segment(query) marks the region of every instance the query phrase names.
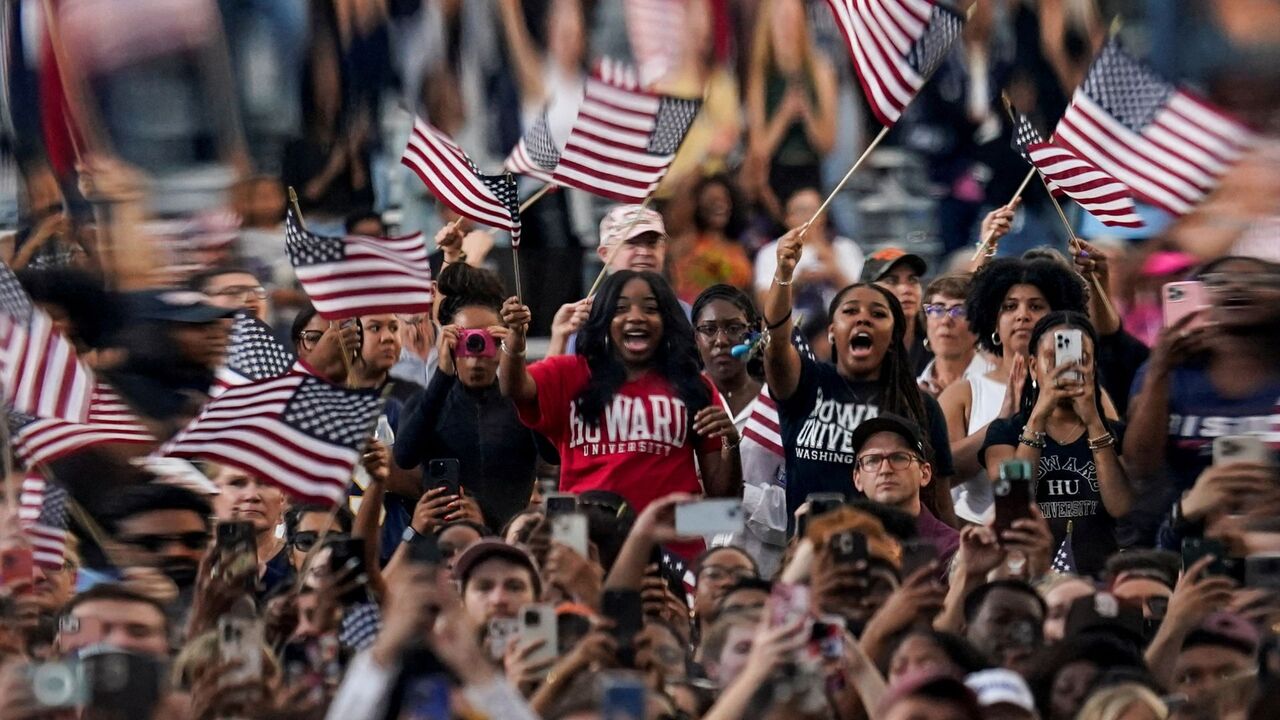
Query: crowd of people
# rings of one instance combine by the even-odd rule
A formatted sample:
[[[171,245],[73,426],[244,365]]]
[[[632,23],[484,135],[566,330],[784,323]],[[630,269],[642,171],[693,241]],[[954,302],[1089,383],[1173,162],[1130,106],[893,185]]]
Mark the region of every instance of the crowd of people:
[[[548,193],[524,212],[519,278],[503,234],[458,219],[392,165],[416,109],[492,168],[535,121],[566,127],[593,59],[639,54],[625,1],[276,0],[165,5],[142,34],[113,19],[118,44],[89,42],[103,7],[60,14],[22,0],[5,4],[1,135],[20,172],[22,223],[1,253],[25,293],[151,440],[108,438],[26,469],[9,439],[0,529],[0,720],[508,720],[713,720],[783,718],[898,720],[1247,720],[1270,718],[1280,692],[1280,259],[1272,145],[1201,208],[1161,232],[1123,238],[1063,235],[1043,191],[1006,203],[1026,169],[1009,147],[1001,91],[1038,120],[1059,116],[1104,32],[1094,2],[978,0],[957,43],[889,140],[927,169],[934,243],[873,228],[862,191],[826,196],[853,160],[868,112],[826,1],[674,1],[683,38],[654,87],[705,103],[652,202],[619,205],[574,189]],[[263,468],[164,456],[164,449],[218,396],[242,319],[255,318],[280,347],[247,354],[288,354],[288,371],[382,398],[381,414],[359,453],[343,503],[317,504]],[[317,230],[376,238],[425,231],[434,281],[432,305],[335,320],[317,312],[284,252],[286,186]],[[212,191],[195,167],[234,167],[235,182]],[[212,5],[219,53],[206,54]],[[0,283],[0,315],[17,291]]]

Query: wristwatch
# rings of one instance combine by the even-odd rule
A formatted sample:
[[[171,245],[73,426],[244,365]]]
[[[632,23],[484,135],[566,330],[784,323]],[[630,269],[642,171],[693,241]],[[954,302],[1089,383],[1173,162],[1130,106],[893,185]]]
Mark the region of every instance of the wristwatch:
[[[409,543],[413,542],[415,538],[419,536],[419,533],[410,525],[405,527],[405,529],[401,536],[401,541],[405,543]]]

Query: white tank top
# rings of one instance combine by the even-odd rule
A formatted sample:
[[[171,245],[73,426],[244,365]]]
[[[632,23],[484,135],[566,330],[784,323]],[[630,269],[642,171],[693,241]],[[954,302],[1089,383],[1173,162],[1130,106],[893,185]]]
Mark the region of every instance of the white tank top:
[[[1007,383],[992,380],[984,374],[968,377],[971,393],[970,415],[967,430],[968,434],[972,435],[997,418],[1005,398]],[[978,474],[952,489],[953,501],[958,517],[969,522],[982,523],[993,502],[992,487],[986,471],[982,470]]]

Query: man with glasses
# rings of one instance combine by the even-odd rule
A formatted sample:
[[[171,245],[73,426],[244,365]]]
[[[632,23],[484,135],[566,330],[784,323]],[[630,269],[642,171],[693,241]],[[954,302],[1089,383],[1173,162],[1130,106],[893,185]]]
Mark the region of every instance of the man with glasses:
[[[874,502],[897,508],[916,518],[919,536],[933,543],[937,550],[940,563],[945,567],[959,546],[959,532],[940,521],[921,503],[920,492],[933,480],[933,471],[919,429],[910,420],[888,413],[860,424],[852,433],[851,444],[856,455],[853,482],[858,491]]]
[[[191,289],[206,294],[210,304],[223,308],[243,310],[248,314],[265,322],[270,322],[267,291],[252,273],[242,268],[234,267],[215,267],[194,275],[190,282]]]
[[[113,497],[103,520],[104,529],[124,546],[132,565],[156,568],[172,580],[180,592],[173,606],[184,611],[189,605],[196,582],[200,563],[211,540],[211,506],[204,498],[189,490],[157,481],[124,488]]]

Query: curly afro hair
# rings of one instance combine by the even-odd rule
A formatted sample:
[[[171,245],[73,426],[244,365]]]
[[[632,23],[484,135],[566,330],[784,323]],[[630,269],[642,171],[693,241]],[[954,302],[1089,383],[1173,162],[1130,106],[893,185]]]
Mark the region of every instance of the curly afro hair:
[[[1062,264],[1046,258],[1027,260],[1015,258],[1001,258],[993,261],[979,270],[974,276],[966,303],[966,313],[971,330],[975,333],[982,349],[1002,356],[1003,348],[992,341],[992,336],[996,332],[1000,313],[1005,297],[1011,288],[1020,284],[1032,285],[1039,289],[1053,311],[1087,312],[1085,287],[1081,278]]]

